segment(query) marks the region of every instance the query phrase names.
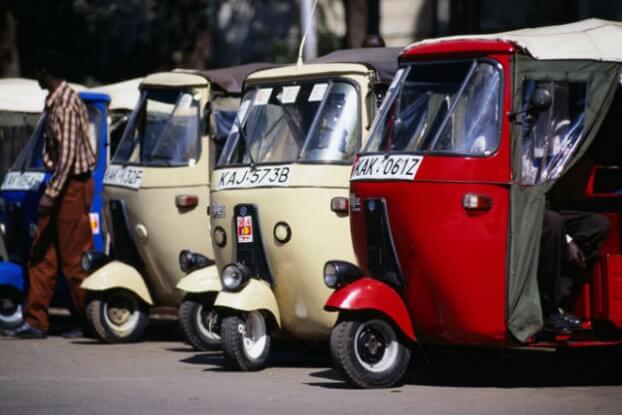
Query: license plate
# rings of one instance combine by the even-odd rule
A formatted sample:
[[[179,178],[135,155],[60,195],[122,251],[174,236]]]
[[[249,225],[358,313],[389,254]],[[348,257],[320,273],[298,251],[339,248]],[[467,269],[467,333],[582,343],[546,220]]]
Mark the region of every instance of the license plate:
[[[41,172],[8,172],[3,181],[1,188],[2,190],[25,191],[37,191],[45,179],[45,173]]]
[[[383,155],[371,155],[367,156],[361,156],[353,167],[351,177],[351,181],[360,180],[414,180],[417,172],[422,161],[423,156],[405,155],[401,156],[395,155],[391,155],[387,157]]]
[[[269,167],[258,167],[254,169],[248,167],[217,170],[215,174],[217,189],[248,188],[259,187],[284,187],[288,186],[290,174],[290,166],[271,166]]]
[[[144,171],[142,168],[132,167],[126,167],[115,165],[111,165],[106,170],[103,181],[104,184],[117,186],[130,188],[135,190],[140,188],[143,179]]]

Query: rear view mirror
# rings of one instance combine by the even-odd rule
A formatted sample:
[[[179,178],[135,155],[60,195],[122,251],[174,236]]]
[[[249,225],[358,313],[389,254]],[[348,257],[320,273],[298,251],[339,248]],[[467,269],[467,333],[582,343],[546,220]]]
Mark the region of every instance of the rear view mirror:
[[[551,106],[552,100],[551,94],[549,90],[544,88],[539,87],[535,89],[535,91],[531,97],[530,104],[530,110],[538,112],[542,112],[547,110]]]

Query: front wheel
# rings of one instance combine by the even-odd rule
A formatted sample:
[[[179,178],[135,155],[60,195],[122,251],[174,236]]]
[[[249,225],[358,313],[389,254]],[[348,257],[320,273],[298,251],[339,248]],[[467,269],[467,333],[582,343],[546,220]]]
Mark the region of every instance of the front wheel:
[[[196,350],[206,351],[215,349],[220,346],[220,316],[213,307],[213,297],[211,300],[207,297],[201,298],[190,297],[185,299],[179,308],[178,315],[180,324],[187,340]]]
[[[369,388],[390,387],[398,383],[403,377],[408,367],[411,353],[408,347],[401,343],[393,326],[380,318],[367,321],[342,321],[333,328],[330,338],[330,347],[333,360],[338,370],[351,382],[360,388]]]
[[[245,371],[256,371],[264,368],[268,358],[271,341],[267,323],[265,317],[258,311],[251,311],[240,316],[234,315],[225,317],[222,321],[221,328],[221,338],[224,355],[227,365]]]
[[[141,339],[148,322],[148,318],[147,305],[133,293],[124,289],[115,289],[107,291],[95,296],[88,301],[86,308],[86,312],[87,318],[95,333],[99,339],[107,343],[121,343],[134,342]]]
[[[19,327],[24,321],[22,300],[23,302],[23,296],[21,292],[14,287],[6,286],[0,286],[0,329],[10,330]]]

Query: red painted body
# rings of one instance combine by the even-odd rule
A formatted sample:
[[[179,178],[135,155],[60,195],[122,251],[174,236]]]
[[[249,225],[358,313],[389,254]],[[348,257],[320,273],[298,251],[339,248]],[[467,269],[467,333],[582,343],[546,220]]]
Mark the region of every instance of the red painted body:
[[[346,289],[336,291],[330,296],[325,305],[325,309],[329,311],[340,310],[356,311],[371,310],[379,311],[389,317],[410,340],[415,341],[415,336],[412,327],[412,323],[405,305],[400,296],[394,289],[383,283],[377,280],[364,277],[348,285]]]
[[[403,327],[405,317],[397,321],[392,316],[396,307],[407,309],[414,333],[419,341],[456,344],[506,347],[516,345],[516,341],[506,330],[506,277],[508,266],[508,244],[510,224],[511,143],[509,117],[503,115],[502,122],[500,146],[492,156],[479,158],[436,156],[424,156],[414,181],[351,181],[351,193],[362,201],[369,198],[384,198],[397,254],[407,285],[398,291],[381,282],[368,278],[338,289],[331,297],[327,305],[331,309],[373,308],[391,317],[399,328]],[[586,285],[582,300],[577,303],[580,316],[604,320],[622,329],[622,263],[619,214],[608,214],[612,225],[611,238],[605,245],[592,282]],[[501,41],[447,41],[439,44],[421,45],[407,49],[401,56],[402,61],[452,59],[458,57],[485,57],[497,61],[504,71],[503,114],[511,112],[512,70],[512,56],[519,50],[514,44]],[[356,255],[362,269],[368,275],[364,209],[351,212],[351,227]],[[493,200],[492,209],[483,211],[466,211],[462,205],[462,196],[470,192],[486,195]],[[579,342],[557,341],[556,346],[579,346],[611,344],[616,343],[587,338]]]

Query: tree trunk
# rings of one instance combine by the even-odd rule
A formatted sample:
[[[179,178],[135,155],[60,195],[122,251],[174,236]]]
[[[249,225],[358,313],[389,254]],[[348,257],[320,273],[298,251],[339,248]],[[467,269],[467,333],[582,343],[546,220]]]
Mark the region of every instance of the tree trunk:
[[[346,17],[346,39],[345,43],[347,48],[357,48],[361,46],[368,32],[368,0],[344,0],[345,13]]]
[[[11,10],[6,2],[0,2],[0,77],[20,77],[19,63],[16,40],[16,20]]]

